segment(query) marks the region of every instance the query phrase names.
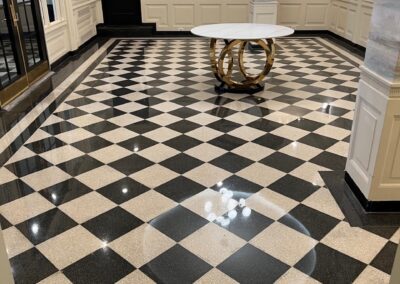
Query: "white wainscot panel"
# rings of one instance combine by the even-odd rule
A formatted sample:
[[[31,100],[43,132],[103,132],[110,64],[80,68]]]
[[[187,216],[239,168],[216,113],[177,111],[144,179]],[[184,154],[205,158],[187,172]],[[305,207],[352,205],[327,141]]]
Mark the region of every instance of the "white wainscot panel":
[[[199,25],[202,24],[211,24],[218,23],[222,22],[222,9],[220,4],[200,4],[199,7],[198,19],[196,23]]]
[[[226,4],[224,19],[225,17],[225,22],[236,22],[234,23],[247,22],[248,20],[249,12],[247,4],[229,4],[229,1],[227,5]]]
[[[306,27],[315,28],[319,28],[317,29],[323,28],[327,26],[329,10],[329,3],[308,3],[307,5],[306,3],[305,14],[306,12],[305,19],[305,25]]]
[[[299,3],[280,3],[278,7],[278,20],[279,24],[296,28],[302,26],[302,14],[301,16],[302,5]]]
[[[159,28],[168,28],[168,5],[166,4],[149,4],[144,7],[143,12],[144,18],[145,18],[150,22],[156,23]]]
[[[172,26],[175,28],[181,29],[190,28],[194,26],[195,24],[195,5],[193,4],[173,4],[172,7],[172,16],[171,18],[172,22]]]
[[[47,48],[48,52],[49,62],[52,63],[54,62],[70,51],[70,45],[67,24],[64,20],[64,22],[56,24],[45,30],[45,35]]]

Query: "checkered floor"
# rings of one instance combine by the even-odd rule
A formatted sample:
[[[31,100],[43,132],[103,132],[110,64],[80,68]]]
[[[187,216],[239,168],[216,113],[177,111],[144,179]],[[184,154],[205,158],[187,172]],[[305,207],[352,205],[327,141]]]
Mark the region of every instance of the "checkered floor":
[[[100,283],[235,283],[319,283],[387,283],[400,233],[397,227],[378,227],[362,228],[350,227],[317,171],[343,170],[347,152],[359,72],[357,66],[332,51],[315,38],[279,39],[276,63],[268,78],[265,92],[256,95],[226,94],[216,97],[213,88],[215,81],[209,68],[208,41],[198,39],[122,40],[83,82],[0,170],[0,219],[16,283]],[[253,54],[252,67],[262,62],[262,55]]]

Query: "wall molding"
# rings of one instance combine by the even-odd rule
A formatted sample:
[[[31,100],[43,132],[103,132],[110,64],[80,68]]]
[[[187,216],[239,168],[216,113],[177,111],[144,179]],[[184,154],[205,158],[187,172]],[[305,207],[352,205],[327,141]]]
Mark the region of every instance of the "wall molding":
[[[372,12],[373,2],[369,0],[277,0],[270,3],[277,3],[277,23],[282,25],[289,26],[297,30],[328,30],[354,43],[365,47],[368,39],[370,20]],[[188,31],[194,26],[198,25],[225,22],[251,22],[255,19],[252,10],[253,2],[258,2],[267,3],[270,1],[240,0],[221,0],[217,2],[213,0],[141,0],[143,23],[157,23],[157,31]],[[265,17],[271,16],[271,12],[265,11]],[[268,4],[265,6],[268,10]]]

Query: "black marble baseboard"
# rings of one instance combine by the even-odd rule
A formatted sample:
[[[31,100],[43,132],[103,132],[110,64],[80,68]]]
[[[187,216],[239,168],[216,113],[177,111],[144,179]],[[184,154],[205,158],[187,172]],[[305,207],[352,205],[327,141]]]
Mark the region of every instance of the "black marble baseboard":
[[[357,226],[361,227],[366,226],[400,226],[400,211],[397,202],[378,202],[380,205],[369,205],[369,212],[363,205],[364,202],[357,197],[357,193],[355,194],[353,190],[346,180],[344,171],[322,171],[320,174],[326,185],[348,221],[353,226]],[[380,209],[380,211],[370,211],[372,209]]]

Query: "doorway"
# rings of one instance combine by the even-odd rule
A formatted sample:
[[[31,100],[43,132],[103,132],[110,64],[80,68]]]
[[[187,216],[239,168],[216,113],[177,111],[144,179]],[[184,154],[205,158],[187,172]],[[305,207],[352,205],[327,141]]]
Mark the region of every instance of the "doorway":
[[[49,71],[49,67],[45,45],[43,28],[41,18],[39,0],[0,0],[0,107],[2,107],[14,99],[36,81]]]
[[[140,0],[102,0],[103,11],[104,19],[104,25],[142,25],[141,8],[141,4]]]

